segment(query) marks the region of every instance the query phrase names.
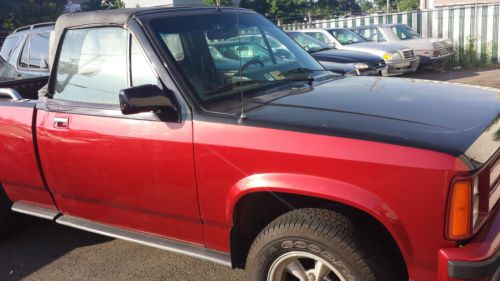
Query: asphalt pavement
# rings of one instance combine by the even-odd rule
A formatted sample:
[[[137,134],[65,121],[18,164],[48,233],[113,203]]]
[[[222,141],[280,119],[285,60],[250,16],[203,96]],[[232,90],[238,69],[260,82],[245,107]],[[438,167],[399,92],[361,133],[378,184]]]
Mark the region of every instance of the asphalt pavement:
[[[151,281],[211,281],[242,280],[243,271],[235,270],[209,262],[176,254],[161,250],[70,228],[42,219],[26,217],[22,227],[16,236],[0,243],[0,281],[21,280],[80,281],[126,281],[130,280]]]

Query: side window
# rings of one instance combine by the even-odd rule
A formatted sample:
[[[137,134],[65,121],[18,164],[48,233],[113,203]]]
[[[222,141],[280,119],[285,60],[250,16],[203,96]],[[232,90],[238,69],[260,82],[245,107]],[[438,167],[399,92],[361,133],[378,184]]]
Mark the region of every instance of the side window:
[[[22,50],[21,57],[19,63],[19,67],[24,68],[28,68],[29,66],[29,41],[30,39],[29,36],[26,40]]]
[[[180,61],[184,60],[184,56],[185,57],[183,48],[181,40],[179,34],[162,34],[162,39],[175,59],[176,61]]]
[[[408,39],[406,34],[405,34],[399,30],[397,26],[393,26],[395,27],[392,27],[392,31],[402,40]]]
[[[329,39],[324,34],[320,32],[309,32],[305,33],[323,42],[328,44],[329,43]]]
[[[11,36],[13,37],[8,37],[4,42],[0,51],[0,55],[4,60],[8,60],[12,52],[16,47],[19,42],[20,42],[21,38],[22,37],[16,36]]]
[[[48,60],[49,46],[49,42],[50,32],[35,34],[31,35],[30,43],[29,66],[31,68],[48,69]]]
[[[126,63],[127,57],[126,53],[127,37],[127,33],[123,28],[109,27],[104,28],[95,28],[68,30],[65,35],[57,64],[56,82],[55,87],[54,99],[99,104],[119,104],[118,94],[121,89],[127,88],[127,68]]]
[[[357,33],[367,40],[369,41],[373,41],[372,38],[372,29],[368,28],[364,28],[354,31]]]
[[[50,32],[43,32],[45,33],[34,34],[30,35],[27,39],[23,47],[19,63],[19,67],[23,68],[40,69],[48,69],[49,42]]]
[[[133,87],[138,86],[150,84],[154,85],[158,85],[158,79],[151,66],[149,61],[137,41],[134,37],[132,37],[130,50],[131,54],[131,82]]]
[[[380,32],[377,32],[377,42],[385,42],[386,40],[382,32],[378,31]]]

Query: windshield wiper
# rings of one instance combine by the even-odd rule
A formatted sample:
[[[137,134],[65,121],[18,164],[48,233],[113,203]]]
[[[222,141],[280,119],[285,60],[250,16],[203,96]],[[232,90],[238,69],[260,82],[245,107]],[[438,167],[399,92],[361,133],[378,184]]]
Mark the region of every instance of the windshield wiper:
[[[315,77],[311,74],[315,71],[314,70],[307,68],[297,68],[281,73],[284,77],[285,76],[288,81],[304,81],[308,82],[309,85],[313,85],[312,84],[315,79]],[[293,77],[287,77],[287,76],[292,74],[305,74],[305,76]]]

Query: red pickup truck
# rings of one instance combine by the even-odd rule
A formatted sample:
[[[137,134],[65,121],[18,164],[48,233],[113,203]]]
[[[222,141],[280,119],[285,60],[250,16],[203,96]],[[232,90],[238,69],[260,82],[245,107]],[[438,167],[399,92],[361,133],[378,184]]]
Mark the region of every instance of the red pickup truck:
[[[282,31],[257,13],[240,8],[153,8],[79,13],[60,16],[53,35],[50,59],[51,71],[47,85],[40,89],[38,99],[24,100],[38,90],[33,82],[16,81],[15,89],[0,88],[0,236],[5,237],[13,232],[16,217],[12,211],[45,218],[61,224],[246,269],[246,280],[367,281],[498,280],[499,254],[500,94],[498,90],[395,78],[339,76],[329,72]],[[241,34],[262,37],[261,43],[233,44]],[[282,45],[273,49],[269,37]],[[226,48],[213,49],[214,43]]]

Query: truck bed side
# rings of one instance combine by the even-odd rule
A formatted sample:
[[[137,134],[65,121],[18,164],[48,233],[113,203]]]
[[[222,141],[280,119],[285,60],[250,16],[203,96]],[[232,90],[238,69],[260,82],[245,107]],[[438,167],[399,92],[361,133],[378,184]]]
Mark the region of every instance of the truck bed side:
[[[0,101],[0,184],[3,188],[11,201],[23,201],[48,208],[55,209],[51,196],[45,186],[41,175],[37,157],[36,144],[36,136],[33,135],[33,127],[35,123],[36,102],[32,101],[18,102]]]
[[[7,81],[0,82],[0,88],[10,88],[16,90],[23,98],[28,99],[38,99],[38,90],[48,83],[48,76],[43,77],[29,78],[27,79]]]

